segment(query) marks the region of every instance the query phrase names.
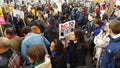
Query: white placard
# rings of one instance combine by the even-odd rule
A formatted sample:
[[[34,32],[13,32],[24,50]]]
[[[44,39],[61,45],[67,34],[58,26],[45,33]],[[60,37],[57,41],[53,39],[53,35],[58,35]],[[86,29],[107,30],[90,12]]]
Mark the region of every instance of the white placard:
[[[59,39],[65,38],[65,37],[68,33],[72,32],[75,27],[75,20],[71,20],[73,21],[69,21],[62,24],[59,24]]]
[[[15,17],[19,17],[20,15],[20,11],[16,9],[13,9],[13,16]]]
[[[119,5],[120,7],[120,0],[116,0],[116,5],[118,6]]]
[[[62,12],[62,3],[56,3],[57,7],[58,7],[58,11],[61,12]]]
[[[20,11],[20,18],[24,19],[24,12],[22,11]]]

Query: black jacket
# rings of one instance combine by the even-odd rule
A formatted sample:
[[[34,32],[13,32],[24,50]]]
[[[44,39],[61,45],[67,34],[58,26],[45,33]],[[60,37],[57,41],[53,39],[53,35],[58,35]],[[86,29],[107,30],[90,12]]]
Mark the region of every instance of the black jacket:
[[[83,45],[85,44],[80,43],[76,43],[72,45],[71,45],[69,49],[70,59],[70,68],[75,68],[81,66],[85,66],[86,64],[86,52],[87,54],[86,50],[87,51],[85,46]]]
[[[51,58],[52,68],[67,68],[67,66],[66,55],[64,54],[60,54],[56,55],[56,56]]]

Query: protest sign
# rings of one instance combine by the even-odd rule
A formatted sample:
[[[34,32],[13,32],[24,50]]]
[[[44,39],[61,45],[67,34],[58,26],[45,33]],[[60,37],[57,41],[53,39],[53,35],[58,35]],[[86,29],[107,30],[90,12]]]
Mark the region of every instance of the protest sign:
[[[0,25],[5,24],[4,16],[0,16]]]
[[[120,6],[120,0],[116,0],[116,5],[119,6]]]
[[[58,11],[61,12],[62,12],[62,3],[56,3],[57,7],[58,7]]]
[[[3,15],[2,8],[0,6],[0,30],[2,34],[3,37],[4,35],[3,34],[3,30],[1,25],[4,24],[5,24],[4,16]]]
[[[75,20],[71,20],[73,21],[69,21],[62,24],[59,24],[59,39],[65,38],[65,37],[68,33],[72,32],[75,27]]]
[[[5,24],[4,16],[3,15],[2,8],[0,6],[0,25]]]
[[[14,9],[13,12],[13,16],[15,17],[19,17],[20,15],[20,11],[16,9]]]
[[[22,11],[20,11],[20,18],[24,19],[24,12]]]

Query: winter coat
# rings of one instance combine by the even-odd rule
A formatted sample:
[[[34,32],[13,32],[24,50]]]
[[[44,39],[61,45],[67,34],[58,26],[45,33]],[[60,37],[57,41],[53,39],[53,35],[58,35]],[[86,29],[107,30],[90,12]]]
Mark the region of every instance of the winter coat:
[[[120,34],[116,35],[119,37],[115,38],[111,38],[109,43],[105,50],[104,55],[102,59],[102,67],[100,68],[115,68],[114,57],[115,53],[120,49]]]
[[[72,45],[69,47],[69,52],[70,56],[69,54],[70,58],[70,68],[75,68],[81,66],[85,66],[86,64],[86,49],[84,45],[85,44],[80,43],[76,43]]]

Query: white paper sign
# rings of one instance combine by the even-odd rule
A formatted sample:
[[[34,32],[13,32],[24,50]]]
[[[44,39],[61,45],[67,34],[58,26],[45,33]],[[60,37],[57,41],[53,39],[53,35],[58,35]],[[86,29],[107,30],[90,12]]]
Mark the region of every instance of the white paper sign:
[[[20,15],[20,11],[16,9],[14,9],[13,12],[13,16],[15,17],[19,17]]]
[[[116,5],[118,6],[119,5],[120,7],[120,0],[116,0]]]
[[[57,7],[58,7],[58,11],[61,12],[62,12],[62,3],[56,3]]]
[[[62,24],[59,24],[59,39],[65,38],[65,37],[68,33],[72,32],[75,27],[75,20],[71,20],[73,21],[69,21]]]
[[[22,11],[20,11],[20,18],[24,19],[24,12]]]

